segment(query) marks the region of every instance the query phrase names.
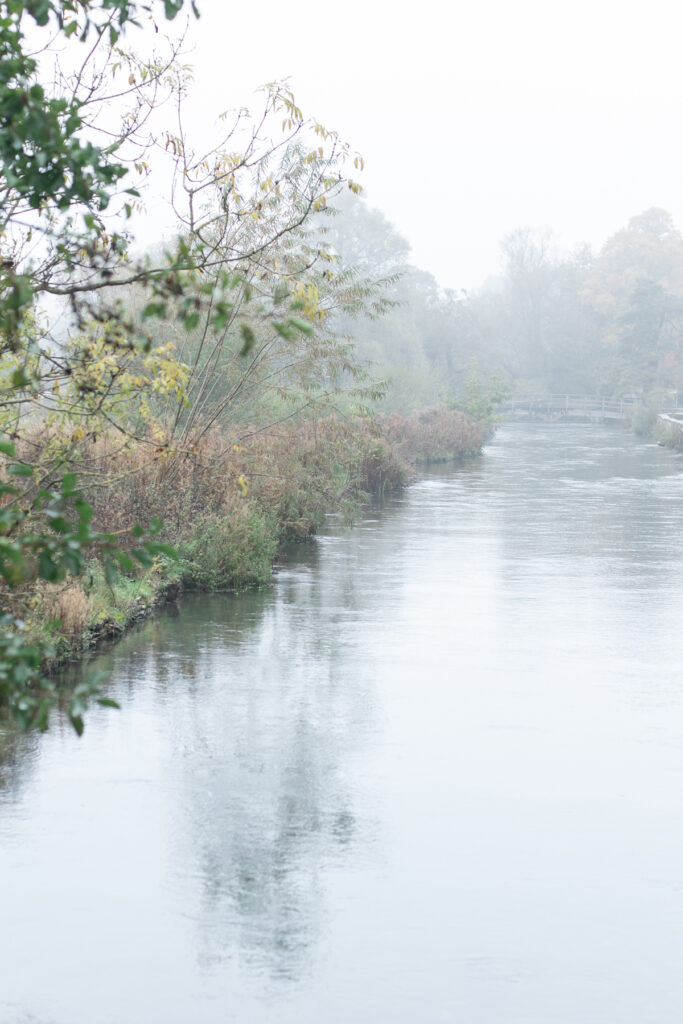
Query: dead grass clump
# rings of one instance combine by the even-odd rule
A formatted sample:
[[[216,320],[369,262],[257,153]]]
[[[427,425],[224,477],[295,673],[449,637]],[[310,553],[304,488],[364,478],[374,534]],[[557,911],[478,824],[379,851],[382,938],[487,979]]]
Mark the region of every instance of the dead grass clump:
[[[71,640],[81,638],[89,623],[91,614],[90,601],[78,582],[73,581],[66,586],[61,586],[52,585],[46,588],[44,599],[44,606],[48,618],[56,622],[59,633]]]
[[[324,520],[325,513],[339,504],[349,486],[349,480],[338,449],[338,436],[333,422],[318,421],[282,426],[277,429],[258,433],[243,443],[240,462],[244,476],[249,482],[249,495],[274,516],[279,525],[282,537],[290,539],[302,538],[315,532]]]
[[[393,414],[380,420],[382,433],[389,443],[396,446],[405,459],[414,465],[447,460],[476,454],[480,452],[487,438],[486,424],[474,420],[459,410],[442,408],[431,408],[405,416]]]

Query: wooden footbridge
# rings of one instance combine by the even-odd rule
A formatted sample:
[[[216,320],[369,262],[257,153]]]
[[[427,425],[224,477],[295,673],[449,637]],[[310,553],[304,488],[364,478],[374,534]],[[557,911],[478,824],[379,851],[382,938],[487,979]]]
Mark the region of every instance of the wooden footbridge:
[[[510,398],[499,407],[499,411],[508,419],[533,419],[568,420],[598,422],[608,420],[620,421],[630,419],[634,409],[641,405],[641,399],[636,397],[613,398],[591,395],[580,395],[555,394],[538,396],[522,396]]]

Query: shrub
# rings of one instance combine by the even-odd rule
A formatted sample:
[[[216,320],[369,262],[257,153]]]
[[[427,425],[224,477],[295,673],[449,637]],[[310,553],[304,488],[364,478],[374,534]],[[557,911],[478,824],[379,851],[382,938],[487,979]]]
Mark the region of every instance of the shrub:
[[[234,507],[228,516],[210,512],[201,516],[194,525],[192,536],[182,541],[179,546],[181,577],[185,585],[209,590],[233,588],[261,585],[269,580],[278,542],[278,530],[274,517],[251,502],[246,501]]]
[[[341,512],[350,522],[365,496],[399,489],[409,481],[415,465],[479,453],[488,428],[455,409],[428,409],[406,416],[394,414],[376,419],[334,418],[283,423],[266,431],[241,426],[209,432],[198,447],[187,451],[165,451],[162,458],[150,457],[149,442],[117,444],[105,436],[84,443],[71,468],[81,471],[86,498],[93,508],[95,528],[121,534],[158,516],[164,523],[163,539],[178,550],[180,562],[156,562],[143,570],[129,567],[113,582],[95,557],[88,566],[79,583],[53,590],[38,583],[11,594],[12,611],[30,623],[31,632],[53,641],[56,632],[72,650],[90,626],[90,636],[98,636],[104,627],[119,630],[149,608],[168,579],[199,589],[211,590],[262,585],[269,580],[278,545],[283,541],[304,539],[318,531],[328,512]],[[33,440],[36,451],[54,442],[53,434],[37,431]]]
[[[407,417],[395,415],[389,416],[381,421],[382,433],[410,464],[417,465],[450,460],[479,453],[488,436],[488,426],[483,422],[474,420],[458,409],[431,408],[413,414]]]

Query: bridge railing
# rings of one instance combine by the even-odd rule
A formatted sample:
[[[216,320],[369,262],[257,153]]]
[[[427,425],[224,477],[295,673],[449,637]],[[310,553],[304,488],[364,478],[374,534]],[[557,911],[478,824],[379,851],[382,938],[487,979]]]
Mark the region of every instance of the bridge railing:
[[[500,406],[501,412],[521,412],[555,414],[568,413],[591,415],[599,414],[617,416],[627,415],[634,408],[642,404],[642,400],[638,397],[608,398],[603,396],[587,395],[555,394],[551,395],[513,396]]]

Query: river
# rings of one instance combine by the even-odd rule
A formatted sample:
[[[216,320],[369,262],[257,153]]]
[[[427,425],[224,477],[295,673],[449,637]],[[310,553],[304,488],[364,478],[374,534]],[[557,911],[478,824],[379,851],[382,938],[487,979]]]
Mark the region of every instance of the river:
[[[159,614],[96,659],[123,710],[94,709],[80,741],[62,721],[45,736],[2,740],[0,771],[0,1023],[5,1024],[487,1024],[674,1024],[683,1000],[683,457],[605,426],[542,424],[503,425],[481,458],[463,467],[434,472],[348,529],[333,521],[316,543],[299,547],[262,592],[233,596],[190,596]]]

